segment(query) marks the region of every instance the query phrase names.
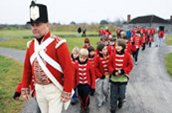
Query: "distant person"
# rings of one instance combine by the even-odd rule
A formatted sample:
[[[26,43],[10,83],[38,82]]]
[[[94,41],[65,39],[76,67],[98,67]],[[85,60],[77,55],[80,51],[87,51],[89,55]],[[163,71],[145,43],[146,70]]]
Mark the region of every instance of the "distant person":
[[[63,108],[63,105],[67,110],[67,108],[70,103],[71,98],[72,94],[72,90],[74,86],[74,67],[71,60],[70,53],[65,40],[57,36],[53,35],[51,35],[50,30],[50,26],[48,22],[48,13],[46,5],[41,4],[37,4],[33,1],[32,0],[30,7],[30,22],[27,23],[31,25],[31,29],[35,38],[28,42],[26,51],[22,80],[22,84],[21,93],[24,100],[29,100],[30,95],[29,86],[32,79],[32,75],[34,78],[34,82],[36,94],[36,99],[40,108],[41,112],[42,113],[61,113]]]
[[[83,28],[82,33],[82,37],[86,37],[86,33],[87,29],[85,28]]]
[[[78,37],[81,37],[82,28],[80,26],[77,30],[78,34]]]
[[[102,38],[104,37],[105,33],[105,31],[103,27],[102,26],[99,30],[99,37]]]
[[[84,44],[82,48],[86,48],[86,49],[91,46],[89,38],[85,38],[84,40]]]
[[[161,47],[162,45],[162,43],[164,35],[164,31],[163,30],[159,30],[158,33],[157,43],[156,47]]]
[[[140,48],[142,44],[142,40],[141,35],[139,31],[138,32],[137,30],[136,35],[133,36],[131,41],[133,46],[137,49],[136,50],[132,52],[133,58],[136,66],[138,63],[138,57]]]
[[[107,26],[105,29],[105,38],[109,39],[110,36],[111,38],[112,33]]]

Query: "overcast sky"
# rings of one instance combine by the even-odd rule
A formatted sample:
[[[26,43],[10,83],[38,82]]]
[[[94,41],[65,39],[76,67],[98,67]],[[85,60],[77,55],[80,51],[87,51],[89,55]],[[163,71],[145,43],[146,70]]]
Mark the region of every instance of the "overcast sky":
[[[94,22],[98,23],[100,20],[104,19],[108,19],[111,21],[113,21],[119,18],[126,20],[127,16],[127,14],[131,14],[131,19],[136,18],[134,17],[140,16],[154,14],[161,17],[165,19],[169,19],[172,14],[172,0],[36,0],[38,4],[39,3],[47,4],[49,16],[49,20],[51,23],[54,22],[58,23],[59,22],[64,24],[68,24],[72,21],[74,21],[78,23],[85,22],[89,23]],[[25,24],[28,20],[29,22],[29,6],[31,2],[31,0],[1,0],[0,7],[0,24]]]

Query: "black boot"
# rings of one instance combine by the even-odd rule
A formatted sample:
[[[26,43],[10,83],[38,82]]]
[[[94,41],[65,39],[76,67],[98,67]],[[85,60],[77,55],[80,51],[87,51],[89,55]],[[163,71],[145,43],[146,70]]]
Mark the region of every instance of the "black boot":
[[[85,107],[84,111],[86,111],[83,113],[89,113],[90,111],[89,107]]]
[[[111,113],[116,113],[116,110],[110,110]]]

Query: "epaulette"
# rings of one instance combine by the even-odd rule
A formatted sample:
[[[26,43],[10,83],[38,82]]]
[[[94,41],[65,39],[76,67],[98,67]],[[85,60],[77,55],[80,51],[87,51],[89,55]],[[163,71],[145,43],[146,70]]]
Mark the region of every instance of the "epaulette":
[[[31,44],[31,43],[33,40],[34,39],[30,40],[27,42],[27,48],[29,48]]]
[[[64,39],[62,39],[62,38],[55,35],[53,35],[50,37],[54,39],[58,42],[59,42]]]

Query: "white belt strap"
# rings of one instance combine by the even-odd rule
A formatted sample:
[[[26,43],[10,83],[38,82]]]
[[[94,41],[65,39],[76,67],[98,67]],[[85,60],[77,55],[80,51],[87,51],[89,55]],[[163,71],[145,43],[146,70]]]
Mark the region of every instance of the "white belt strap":
[[[63,73],[63,71],[60,65],[50,57],[43,51],[40,51],[40,54],[43,59],[49,64],[62,73]]]
[[[45,41],[40,45],[39,45],[37,40],[35,38],[34,43],[34,47],[35,51],[32,55],[30,59],[30,63],[32,64],[36,57],[39,51],[44,50],[50,43],[54,41],[54,39],[53,38],[49,38]]]

